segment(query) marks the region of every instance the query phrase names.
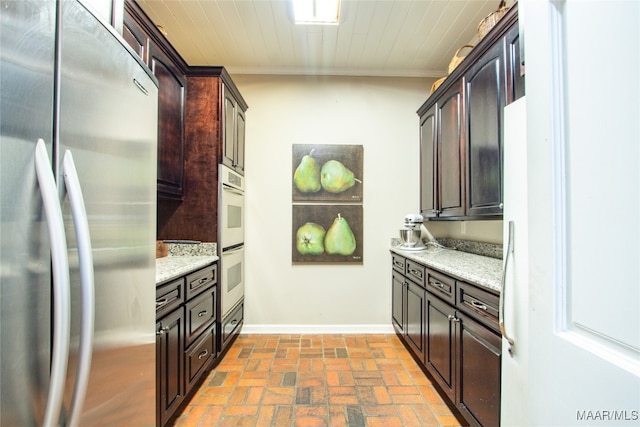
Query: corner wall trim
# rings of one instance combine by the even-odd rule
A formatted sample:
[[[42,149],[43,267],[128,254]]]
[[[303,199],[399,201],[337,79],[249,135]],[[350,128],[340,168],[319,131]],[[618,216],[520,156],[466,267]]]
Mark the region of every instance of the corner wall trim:
[[[395,332],[391,324],[363,325],[286,325],[282,324],[270,325],[252,325],[244,324],[240,334],[394,334]]]

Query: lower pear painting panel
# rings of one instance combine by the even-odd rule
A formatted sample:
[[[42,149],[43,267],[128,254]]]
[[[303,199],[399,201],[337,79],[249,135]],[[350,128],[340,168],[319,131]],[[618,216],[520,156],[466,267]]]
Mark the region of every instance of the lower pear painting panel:
[[[292,226],[292,263],[363,263],[363,209],[362,205],[336,205],[314,204],[312,205],[293,205]]]

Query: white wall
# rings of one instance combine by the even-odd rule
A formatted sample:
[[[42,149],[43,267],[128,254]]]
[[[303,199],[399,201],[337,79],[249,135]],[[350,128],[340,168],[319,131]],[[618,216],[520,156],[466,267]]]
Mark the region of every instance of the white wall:
[[[391,237],[396,237],[405,214],[419,211],[419,141],[417,108],[426,100],[433,79],[284,76],[244,76],[232,76],[248,104],[246,136],[246,249],[245,332],[341,332],[354,331],[369,332],[390,331],[391,282],[389,246]],[[291,200],[292,144],[324,144],[362,144],[364,148],[364,237],[363,265],[291,265],[292,204]]]

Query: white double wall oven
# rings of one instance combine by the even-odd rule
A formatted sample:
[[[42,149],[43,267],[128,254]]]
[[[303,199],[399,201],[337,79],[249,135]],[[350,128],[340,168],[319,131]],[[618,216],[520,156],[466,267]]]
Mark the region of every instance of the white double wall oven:
[[[244,177],[221,163],[219,169],[220,196],[219,237],[221,276],[221,306],[223,319],[244,297]]]

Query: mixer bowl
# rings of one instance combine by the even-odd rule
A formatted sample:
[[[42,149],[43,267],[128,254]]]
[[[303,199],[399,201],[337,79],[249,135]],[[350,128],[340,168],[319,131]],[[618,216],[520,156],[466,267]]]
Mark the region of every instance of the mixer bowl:
[[[413,247],[420,243],[421,243],[421,231],[418,227],[418,229],[400,229],[400,237],[403,243],[403,246],[409,247]]]

